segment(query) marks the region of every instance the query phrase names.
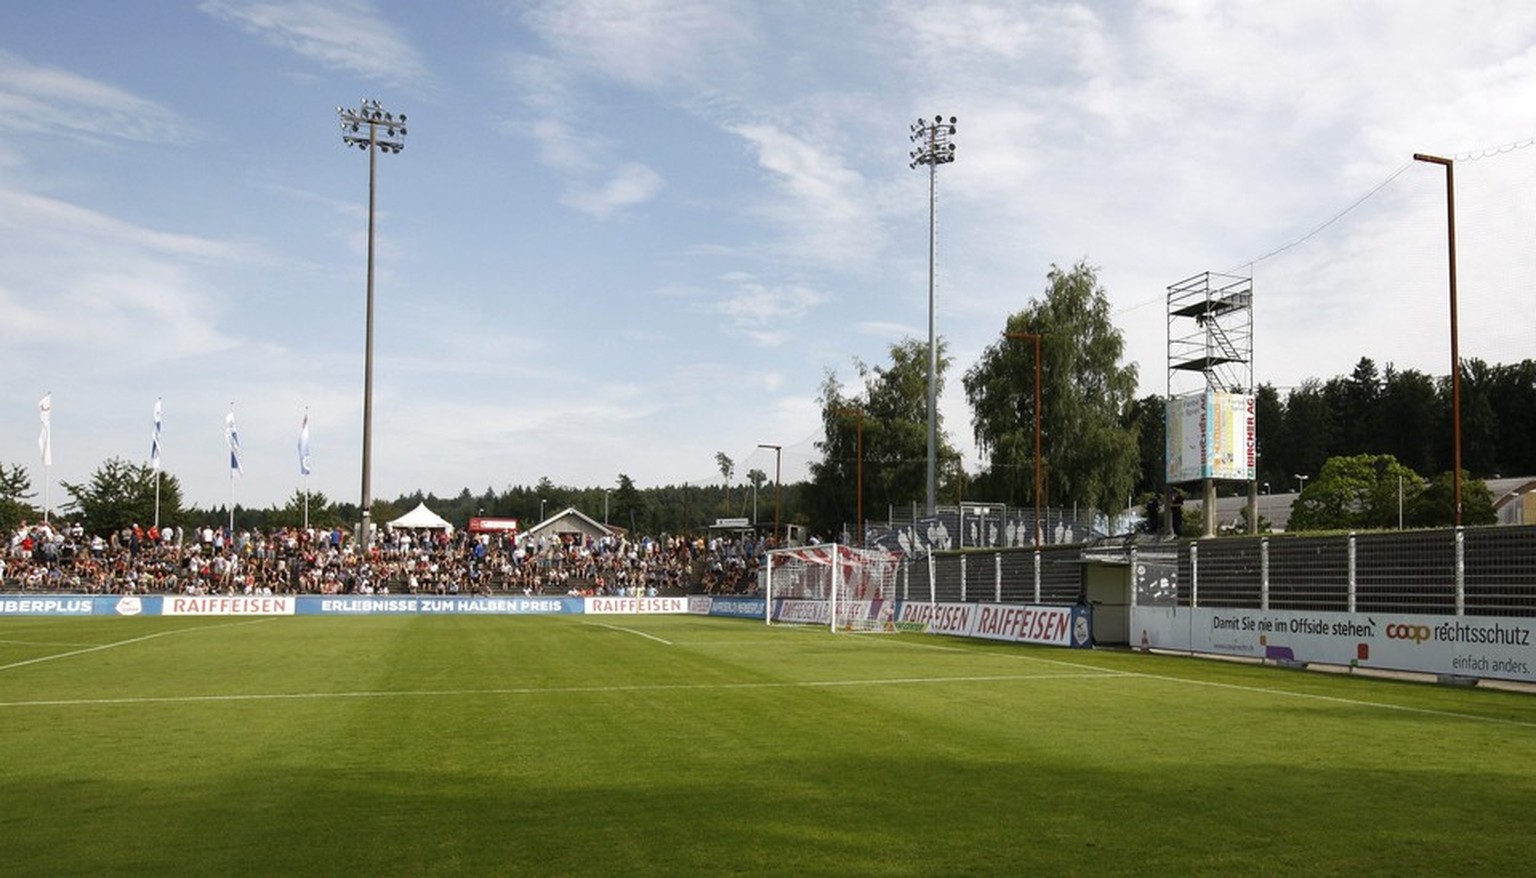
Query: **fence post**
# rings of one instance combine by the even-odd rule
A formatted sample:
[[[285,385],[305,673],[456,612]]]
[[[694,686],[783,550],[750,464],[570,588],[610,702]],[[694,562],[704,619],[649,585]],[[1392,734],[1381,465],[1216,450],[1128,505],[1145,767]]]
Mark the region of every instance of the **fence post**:
[[[960,599],[962,603],[967,602],[968,587],[967,574],[967,556],[962,553],[959,557]]]
[[[1189,548],[1191,571],[1190,596],[1190,608],[1196,608],[1199,606],[1198,599],[1198,544],[1191,540]]]
[[[1260,539],[1260,543],[1261,611],[1269,611],[1269,590],[1270,586],[1269,571],[1269,539],[1265,537]]]
[[[1465,533],[1462,527],[1457,526],[1455,530],[1454,541],[1455,612],[1457,616],[1465,616]]]
[[[926,558],[928,571],[929,587],[929,603],[936,603],[936,579],[935,564],[936,556],[930,551]]]
[[[998,603],[1002,603],[1002,554],[999,552],[993,554],[994,562],[994,601]]]
[[[1041,551],[1037,548],[1033,553],[1033,603],[1037,604],[1041,604],[1041,597],[1042,585],[1041,581],[1042,559]]]
[[[1347,612],[1352,613],[1356,612],[1356,534],[1352,532],[1348,534],[1347,545]]]

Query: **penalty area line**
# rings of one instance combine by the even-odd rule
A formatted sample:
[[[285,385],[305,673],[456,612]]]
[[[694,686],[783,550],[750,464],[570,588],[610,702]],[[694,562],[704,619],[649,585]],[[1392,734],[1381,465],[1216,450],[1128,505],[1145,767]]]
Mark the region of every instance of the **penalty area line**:
[[[674,645],[672,642],[651,634],[631,628],[606,623],[583,621],[583,625],[602,628],[625,633],[641,637],[655,641],[668,646]]]

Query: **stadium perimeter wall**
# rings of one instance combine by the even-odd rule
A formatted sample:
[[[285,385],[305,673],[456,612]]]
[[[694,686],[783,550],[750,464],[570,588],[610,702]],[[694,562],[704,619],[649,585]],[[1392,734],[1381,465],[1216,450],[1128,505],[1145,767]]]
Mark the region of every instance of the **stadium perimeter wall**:
[[[1294,665],[1315,664],[1428,674],[1444,678],[1536,682],[1536,526],[1500,527],[1209,540],[1133,546],[1121,556],[1131,572],[1131,644],[1150,648],[1237,657]]]
[[[52,595],[0,597],[0,616],[118,616],[449,615],[597,615],[694,614],[744,619],[767,620],[767,600],[750,597],[518,597],[374,596],[314,596]],[[942,603],[898,601],[893,619],[900,630],[950,636],[1084,648],[1092,647],[1090,608],[982,603]],[[827,625],[830,612],[826,601],[795,599],[773,600],[773,621]]]

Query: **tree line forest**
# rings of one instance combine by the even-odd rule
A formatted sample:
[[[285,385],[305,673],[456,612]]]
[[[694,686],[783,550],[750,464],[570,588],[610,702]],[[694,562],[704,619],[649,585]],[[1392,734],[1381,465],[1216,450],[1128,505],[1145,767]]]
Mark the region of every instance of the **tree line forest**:
[[[1123,362],[1124,343],[1095,267],[1081,261],[1069,268],[1051,267],[1044,292],[999,324],[997,340],[960,374],[971,422],[939,425],[939,504],[973,501],[1025,506],[1035,503],[1035,340],[1039,338],[1041,506],[1116,514],[1164,489],[1164,396],[1135,396],[1139,367]],[[884,363],[854,361],[848,382],[829,369],[819,392],[823,433],[807,481],[776,487],[759,468],[741,474],[723,451],[714,456],[719,482],[642,487],[620,472],[611,486],[566,487],[550,480],[443,496],[418,491],[374,503],[373,521],[385,522],[424,502],[459,527],[478,515],[531,522],[569,507],[640,535],[699,533],[718,518],[752,517],[772,522],[774,514],[829,539],[853,526],[859,486],[866,520],[883,521],[887,509],[924,503],[927,489],[927,342],[909,338],[891,344]],[[1298,473],[1309,478],[1291,527],[1376,526],[1360,511],[1377,492],[1406,484],[1422,511],[1414,523],[1429,527],[1451,523],[1446,489],[1452,464],[1452,409],[1449,377],[1381,364],[1362,354],[1352,372],[1283,389],[1264,382],[1256,386],[1257,482],[1280,494],[1299,489]],[[1469,524],[1487,516],[1477,489],[1481,479],[1536,474],[1536,359],[1498,365],[1468,358],[1461,370],[1461,453],[1471,495]],[[101,533],[153,520],[155,474],[148,466],[114,458],[102,463],[83,484],[60,483],[68,498],[58,513],[83,519],[90,530]],[[294,526],[307,519],[315,527],[345,526],[360,519],[357,504],[297,492],[280,506],[234,509],[236,528]],[[41,515],[28,469],[0,462],[0,524],[8,530]],[[177,477],[160,473],[160,521],[181,526],[219,525],[230,520],[229,508],[183,506]],[[950,437],[968,429],[985,463],[967,472]],[[940,384],[952,379],[954,366],[941,339],[938,359]],[[1223,484],[1227,492],[1247,492],[1242,485]]]

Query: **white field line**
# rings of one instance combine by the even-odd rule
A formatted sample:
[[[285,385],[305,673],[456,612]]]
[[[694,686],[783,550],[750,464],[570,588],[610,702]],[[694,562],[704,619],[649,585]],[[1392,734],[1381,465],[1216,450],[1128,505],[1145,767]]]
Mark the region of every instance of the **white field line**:
[[[1114,677],[1134,678],[1268,695],[1310,700],[1391,711],[1441,717],[1525,728],[1536,728],[1536,722],[1532,722],[1474,715],[1456,712],[1320,694],[1300,692],[1277,688],[1191,679],[1134,671],[1117,672],[1109,671]],[[1048,664],[1067,668],[1105,670],[1086,664],[1019,654],[1012,657],[1025,661]],[[989,652],[988,655],[1008,656],[1007,653]]]
[[[648,633],[627,627],[605,623],[584,621],[582,624],[630,634],[658,642],[665,645],[674,645],[672,642]]]
[[[229,694],[225,695],[120,697],[87,699],[46,699],[19,701],[0,701],[0,710],[33,707],[58,707],[155,704],[174,704],[396,698],[441,698],[445,697],[598,694],[644,692],[762,690],[777,689],[896,686],[956,683],[1019,682],[1067,679],[1107,679],[1123,675],[1098,671],[1090,674],[1078,673],[888,678],[881,679],[705,684],[649,684],[557,687],[520,687],[485,689],[466,689]]]
[[[277,617],[266,617],[259,619],[199,626],[162,631],[130,639],[91,646],[0,665],[0,672],[37,664],[96,652],[139,643],[162,637],[228,627],[248,625],[271,621]]]
[[[1536,723],[1517,720],[1480,716],[1456,712],[1310,693],[1299,692],[1282,689],[1211,681],[1194,680],[1147,673],[1126,672],[1123,676],[1205,687],[1310,700],[1391,711],[1536,729]]]
[[[100,645],[98,644],[83,642],[49,642],[14,639],[0,639],[0,644],[36,647],[62,648],[71,647],[86,647]]]

